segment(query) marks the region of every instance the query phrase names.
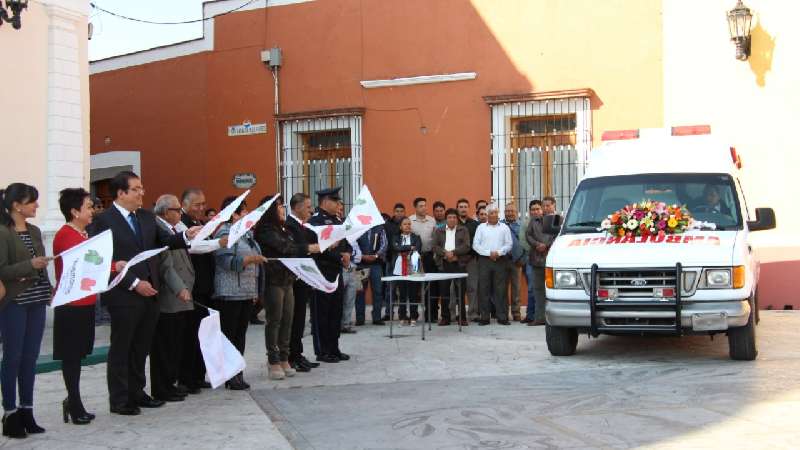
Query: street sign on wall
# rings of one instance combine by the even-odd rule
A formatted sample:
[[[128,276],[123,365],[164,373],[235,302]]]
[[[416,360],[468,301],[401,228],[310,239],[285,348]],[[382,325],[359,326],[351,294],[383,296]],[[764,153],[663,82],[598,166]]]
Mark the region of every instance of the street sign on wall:
[[[243,189],[248,189],[255,185],[257,181],[256,175],[252,173],[238,173],[233,176],[233,184],[236,188]]]
[[[267,123],[258,123],[254,124],[249,121],[245,121],[241,124],[233,125],[228,127],[228,137],[249,135],[260,134],[267,134]]]

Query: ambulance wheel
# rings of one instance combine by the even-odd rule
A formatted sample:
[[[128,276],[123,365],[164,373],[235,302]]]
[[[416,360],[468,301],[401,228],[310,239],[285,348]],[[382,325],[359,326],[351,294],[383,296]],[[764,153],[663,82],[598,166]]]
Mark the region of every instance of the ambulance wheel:
[[[755,313],[752,311],[747,326],[733,328],[728,330],[729,352],[730,358],[734,360],[752,361],[756,359],[758,352],[756,342],[756,336]]]
[[[578,334],[575,328],[558,327],[549,325],[546,325],[546,340],[549,352],[554,356],[570,356],[575,354],[578,340]]]

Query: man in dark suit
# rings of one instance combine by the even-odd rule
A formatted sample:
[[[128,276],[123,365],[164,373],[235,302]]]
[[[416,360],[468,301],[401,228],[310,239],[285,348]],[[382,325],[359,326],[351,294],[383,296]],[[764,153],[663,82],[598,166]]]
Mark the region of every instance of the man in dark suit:
[[[318,367],[319,363],[310,362],[303,355],[302,337],[305,329],[307,304],[314,301],[314,290],[301,280],[296,280],[293,285],[294,301],[294,313],[291,333],[289,363],[299,372],[308,372],[313,368]],[[285,226],[287,230],[292,236],[295,242],[304,247],[306,254],[311,255],[319,252],[316,234],[311,230],[302,225],[309,219],[312,213],[311,199],[306,193],[295,193],[290,200],[290,210],[286,219]]]
[[[111,412],[123,415],[138,415],[141,407],[161,407],[165,402],[154,399],[145,393],[145,362],[151,347],[159,312],[156,295],[160,286],[158,258],[150,259],[131,267],[120,284],[102,296],[102,300],[107,307],[111,316],[111,343],[108,356],[107,375]],[[129,260],[143,251],[168,246],[174,249],[188,247],[188,240],[198,232],[200,228],[193,228],[184,233],[173,235],[158,227],[153,213],[141,208],[144,190],[140,178],[134,172],[122,171],[109,182],[114,198],[113,204],[95,219],[94,235],[98,234],[108,229],[112,230],[114,237],[114,261]]]
[[[473,257],[469,254],[472,250],[470,233],[466,226],[461,224],[457,209],[446,209],[446,224],[444,228],[437,228],[434,232],[432,250],[434,254],[434,258],[442,273],[464,273],[468,264]],[[465,304],[462,300],[466,287],[466,280],[462,278],[453,280],[445,280],[440,283],[440,293],[447,293],[448,302],[443,299],[442,308],[442,318],[438,325],[445,326],[450,324],[450,320],[457,317],[463,327],[468,325]],[[453,298],[452,293],[458,294],[462,298]]]
[[[351,359],[348,355],[340,351],[339,341],[343,311],[343,283],[340,276],[344,267],[349,265],[353,249],[346,240],[341,240],[324,251],[313,256],[316,263],[322,273],[328,281],[332,282],[339,277],[337,289],[332,293],[316,292],[317,299],[314,303],[316,314],[312,314],[312,323],[315,342],[318,349],[317,361],[332,363]],[[319,206],[317,212],[309,219],[309,224],[314,226],[339,225],[343,223],[337,216],[340,187],[318,190]]]

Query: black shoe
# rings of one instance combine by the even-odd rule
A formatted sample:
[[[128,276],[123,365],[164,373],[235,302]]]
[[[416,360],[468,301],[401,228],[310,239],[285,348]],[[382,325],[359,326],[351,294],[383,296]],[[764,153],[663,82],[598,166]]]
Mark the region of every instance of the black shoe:
[[[386,315],[381,318],[381,321],[385,322],[386,321],[390,321],[390,319],[389,315]]]
[[[507,320],[498,320],[497,323],[501,325],[510,325],[510,322]]]
[[[134,405],[122,404],[124,405],[116,405],[115,407],[113,404],[110,408],[110,413],[121,415],[132,416],[141,414],[140,408]]]
[[[136,405],[143,408],[157,408],[162,407],[165,403],[165,401],[161,400],[154,399],[146,394],[142,394],[144,395],[137,400]]]
[[[154,396],[157,401],[170,402],[178,402],[183,401],[185,400],[185,396],[175,393],[170,393],[170,394]]]
[[[249,388],[237,380],[233,379],[225,383],[225,387],[226,389],[238,391],[239,390],[246,390]]]
[[[341,329],[341,333],[344,334],[355,334],[358,332],[349,327],[346,327]]]
[[[199,394],[200,392],[200,387],[194,386],[190,386],[179,384],[176,387],[176,392],[182,395],[185,394]]]
[[[302,364],[297,362],[292,362],[291,361],[290,366],[298,372],[309,372],[311,371],[311,367]]]
[[[477,322],[479,326],[485,326],[490,324],[490,320],[478,320]]]
[[[527,323],[527,326],[540,326],[545,325],[545,321],[532,321]]]
[[[350,360],[350,356],[347,354],[343,353],[340,351],[334,354],[334,356],[338,358],[341,361],[345,361]]]
[[[526,324],[532,322],[533,320],[531,319],[525,318],[521,320],[520,323]]]
[[[301,363],[311,368],[315,368],[319,367],[320,363],[312,362],[307,359],[302,355],[300,355],[299,360]]]
[[[3,436],[11,438],[26,438],[27,434],[21,420],[20,409],[15,412],[10,414],[2,418],[3,432]]]
[[[290,363],[290,364],[293,368],[298,369],[308,369],[306,370],[301,370],[304,371],[310,371],[313,367],[310,362],[303,360],[298,360],[296,361]]]
[[[243,375],[243,373],[239,373],[238,375],[239,383],[246,389],[244,390],[248,390],[252,387],[244,380]]]
[[[35,434],[44,433],[45,429],[39,426],[36,422],[33,416],[32,408],[19,408],[18,413],[19,413],[21,422],[25,430],[29,434]]]
[[[361,326],[365,325],[365,320],[361,319],[363,320],[356,320],[355,325],[356,326]]]
[[[327,354],[321,354],[317,356],[316,360],[320,362],[331,363],[339,363],[340,359],[337,357],[333,355]]]
[[[482,321],[480,318],[479,318],[474,318],[469,320],[472,322],[479,323]]]
[[[375,325],[383,326],[385,325],[385,321],[384,320],[380,320],[376,321],[373,320],[372,324]]]
[[[246,390],[250,389],[250,385],[245,382],[241,373],[236,375],[227,382],[225,384],[226,389],[235,390]]]
[[[249,319],[249,323],[253,325],[264,325],[265,323],[265,321],[261,320],[256,317]]]
[[[89,424],[92,420],[88,413],[76,414],[70,412],[68,405],[68,399],[65,399],[62,403],[62,414],[64,423],[69,423],[71,419],[71,422],[76,425],[82,425]]]

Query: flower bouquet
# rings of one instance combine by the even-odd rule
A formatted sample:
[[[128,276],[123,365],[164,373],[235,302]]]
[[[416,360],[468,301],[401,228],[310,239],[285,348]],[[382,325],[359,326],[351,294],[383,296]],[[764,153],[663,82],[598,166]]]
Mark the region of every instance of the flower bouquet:
[[[601,224],[600,229],[606,231],[613,236],[661,236],[671,234],[680,234],[691,228],[693,220],[685,206],[675,205],[667,205],[666,203],[649,200],[643,200],[642,202],[629,205],[609,215]]]

